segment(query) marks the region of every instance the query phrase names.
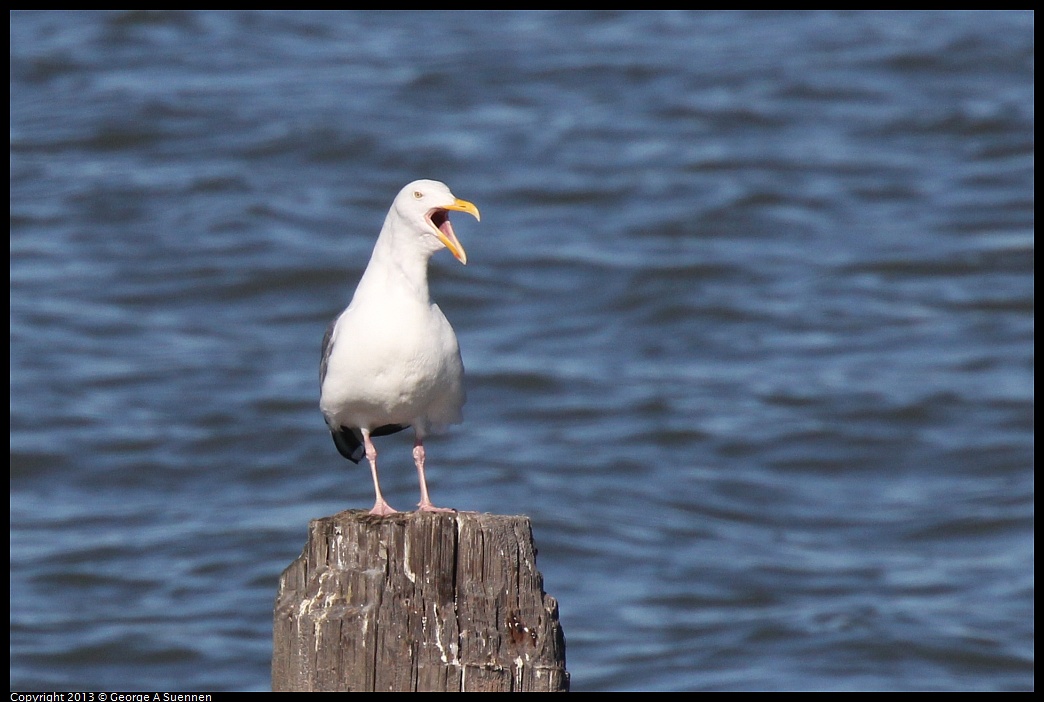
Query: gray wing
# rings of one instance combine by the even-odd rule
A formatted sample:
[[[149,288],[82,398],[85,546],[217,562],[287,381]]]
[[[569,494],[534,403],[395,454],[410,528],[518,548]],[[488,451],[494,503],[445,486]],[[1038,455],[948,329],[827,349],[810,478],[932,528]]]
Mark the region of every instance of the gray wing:
[[[360,461],[364,454],[361,437],[358,432],[347,427],[339,427],[329,426],[335,444],[339,452],[346,458],[356,463]],[[320,365],[320,391],[324,382],[333,345],[332,339],[338,318],[334,318],[327,327],[322,342]]]
[[[332,341],[333,333],[339,318],[334,318],[329,324],[325,332],[322,343],[322,348],[320,366],[320,387],[325,379],[329,360],[332,350]]]

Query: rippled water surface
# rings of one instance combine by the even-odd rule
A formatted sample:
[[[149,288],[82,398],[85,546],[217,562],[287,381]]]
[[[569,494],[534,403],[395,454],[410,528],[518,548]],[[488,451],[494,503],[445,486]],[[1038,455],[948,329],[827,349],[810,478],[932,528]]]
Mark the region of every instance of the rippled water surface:
[[[559,600],[574,690],[919,689],[1013,690],[1034,688],[1034,18],[1026,13],[27,13],[10,14],[11,689],[267,689],[273,600],[279,572],[301,551],[309,519],[373,503],[368,472],[339,458],[317,410],[318,348],[326,323],[347,304],[394,193],[416,177],[438,178],[482,209],[482,223],[456,219],[468,266],[442,252],[433,259],[432,292],[458,332],[467,372],[466,422],[427,446],[434,501],[459,508],[532,517],[546,589]],[[381,439],[383,482],[390,503],[406,510],[418,499],[406,434]]]

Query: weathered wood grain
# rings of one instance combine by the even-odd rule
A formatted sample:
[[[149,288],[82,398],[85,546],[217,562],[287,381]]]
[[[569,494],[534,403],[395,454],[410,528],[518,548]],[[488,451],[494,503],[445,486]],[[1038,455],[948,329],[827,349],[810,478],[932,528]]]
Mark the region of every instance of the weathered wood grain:
[[[531,526],[527,517],[468,513],[405,513],[379,518],[358,509],[311,521],[305,551],[282,574],[274,611],[273,691],[568,691],[564,640],[555,599],[543,592],[542,576],[536,568]]]

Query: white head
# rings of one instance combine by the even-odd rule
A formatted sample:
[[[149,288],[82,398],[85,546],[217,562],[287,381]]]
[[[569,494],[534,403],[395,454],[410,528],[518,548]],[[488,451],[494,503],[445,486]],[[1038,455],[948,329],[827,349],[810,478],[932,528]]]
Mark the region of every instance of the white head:
[[[445,247],[464,265],[467,260],[465,251],[456,237],[449,219],[449,210],[469,213],[479,220],[480,216],[479,211],[475,205],[467,201],[456,198],[445,184],[434,180],[417,180],[405,186],[396,197],[392,206],[392,213],[396,214],[414,230],[420,237],[431,237],[432,251]]]

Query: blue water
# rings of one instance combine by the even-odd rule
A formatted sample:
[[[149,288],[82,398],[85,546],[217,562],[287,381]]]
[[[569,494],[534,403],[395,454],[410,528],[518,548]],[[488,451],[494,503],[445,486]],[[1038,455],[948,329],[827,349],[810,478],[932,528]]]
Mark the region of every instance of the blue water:
[[[445,252],[433,258],[432,293],[457,330],[467,371],[466,423],[428,442],[429,483],[437,505],[532,517],[546,590],[559,600],[573,690],[1022,690],[1034,688],[1034,20],[1031,13],[143,12],[12,12],[11,29],[11,688],[21,690],[267,690],[272,608],[279,572],[301,552],[309,519],[373,504],[368,472],[338,457],[317,408],[319,344],[326,324],[349,300],[393,195],[413,178],[437,178],[480,207],[483,221],[454,220],[470,260],[464,268]],[[382,438],[382,485],[391,504],[407,510],[418,500],[409,436]]]

